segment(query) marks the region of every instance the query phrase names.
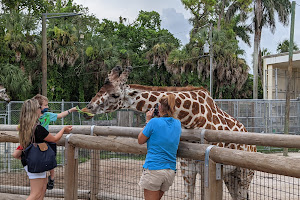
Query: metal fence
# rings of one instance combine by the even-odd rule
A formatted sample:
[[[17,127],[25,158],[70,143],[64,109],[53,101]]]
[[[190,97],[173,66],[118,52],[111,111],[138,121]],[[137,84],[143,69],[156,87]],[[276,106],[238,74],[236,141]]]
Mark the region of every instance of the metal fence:
[[[114,126],[118,125],[117,119],[118,113],[126,111],[127,110],[122,110],[114,112],[105,114],[96,115],[90,120],[86,120],[80,113],[74,112],[67,116],[61,119],[57,119],[57,121],[49,125],[91,125]],[[0,100],[0,124],[9,124],[11,125],[18,124],[21,107],[23,103],[22,101],[11,101],[10,103],[2,102]],[[81,109],[86,106],[88,102],[68,102],[63,101],[59,102],[49,102],[49,111],[55,113],[60,113],[78,105]],[[133,118],[134,118],[130,126],[134,126],[136,127],[141,126],[145,119],[144,113],[134,112]]]
[[[78,149],[78,159],[79,163],[78,174],[78,190],[82,191],[81,199],[89,199],[87,194],[90,189],[92,177],[92,171],[96,169],[100,176],[99,185],[99,199],[142,199],[143,195],[142,191],[137,184],[141,174],[145,156],[141,155],[110,152],[111,151],[97,151],[97,167],[95,167],[95,163],[91,162],[91,155],[93,150],[83,149]],[[216,100],[219,107],[234,117],[245,125],[248,131],[254,132],[283,133],[285,101],[277,100]],[[249,193],[250,199],[300,199],[300,179],[261,172],[255,172],[255,175],[251,183]],[[10,156],[17,144],[7,142],[5,143],[0,143],[0,192],[28,194],[29,181],[26,174],[22,168],[20,161],[14,159]],[[97,125],[114,126],[118,125],[118,112],[106,114],[97,115],[91,120],[87,121],[78,113],[74,113],[61,120],[57,120],[56,125],[62,124],[85,125],[89,125],[93,124]],[[63,198],[64,178],[64,151],[65,147],[61,146],[58,150],[57,158],[59,165],[55,170],[55,189],[51,191],[46,191],[48,195],[56,199]],[[0,101],[0,124],[18,124],[19,114],[22,102],[11,102],[8,104]],[[184,199],[184,189],[183,178],[181,175],[179,162],[178,161],[176,178],[173,185],[162,199]],[[290,134],[300,134],[300,101],[291,100]],[[49,106],[52,112],[58,113],[78,105],[83,108],[87,103],[71,102],[49,102]],[[144,125],[144,115],[136,112],[134,112],[131,126],[139,127]],[[197,176],[195,194],[195,199],[200,199],[201,191],[201,185],[200,176]],[[223,199],[232,199],[226,187],[223,182]],[[298,156],[297,152],[289,155],[293,155]],[[262,146],[261,151],[267,148]],[[16,189],[15,186],[21,186]]]
[[[250,132],[256,132],[275,133],[279,134],[284,132],[285,101],[283,100],[229,100],[216,99],[218,106],[232,116],[245,125],[246,129]],[[65,124],[78,125],[97,125],[114,126],[118,125],[117,117],[117,113],[123,111],[118,111],[112,113],[96,115],[90,120],[86,120],[78,113],[73,113],[62,119],[58,119],[53,125]],[[18,124],[19,118],[19,113],[23,102],[17,101],[13,101],[8,104],[4,102],[0,102],[0,124]],[[290,115],[290,134],[300,134],[300,100],[291,100]],[[59,102],[49,102],[50,112],[59,113],[76,106],[83,108],[89,102],[68,102],[63,101]],[[129,125],[136,127],[143,125],[145,116],[142,113],[134,112],[132,123]]]

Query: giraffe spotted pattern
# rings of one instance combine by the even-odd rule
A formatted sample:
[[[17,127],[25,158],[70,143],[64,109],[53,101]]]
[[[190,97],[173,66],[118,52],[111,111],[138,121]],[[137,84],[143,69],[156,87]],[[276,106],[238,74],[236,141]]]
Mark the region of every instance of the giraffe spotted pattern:
[[[84,110],[95,114],[108,113],[120,109],[129,109],[142,112],[146,112],[150,108],[154,107],[161,97],[170,94],[175,94],[175,103],[176,109],[174,117],[178,118],[181,122],[183,127],[189,129],[200,129],[200,128],[216,130],[225,130],[242,132],[246,132],[245,126],[219,108],[211,97],[208,91],[200,87],[158,87],[154,86],[130,85],[126,84],[127,78],[132,68],[126,68],[120,75],[121,67],[115,67],[108,76],[108,78],[100,90],[86,107]],[[249,186],[254,174],[251,170],[234,167],[229,168],[225,166],[223,179],[233,199],[247,199]],[[196,175],[200,172],[201,168],[199,161],[197,161],[182,158],[180,166],[185,186],[185,199],[194,199],[194,195]],[[213,144],[222,147],[247,151],[256,152],[256,147],[251,145],[228,143],[215,143]]]

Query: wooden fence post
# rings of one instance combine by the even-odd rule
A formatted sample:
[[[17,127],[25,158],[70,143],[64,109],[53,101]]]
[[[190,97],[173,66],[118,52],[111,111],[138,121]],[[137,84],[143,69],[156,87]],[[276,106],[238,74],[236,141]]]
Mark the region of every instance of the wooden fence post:
[[[64,171],[65,177],[65,199],[68,200],[77,200],[78,198],[78,191],[77,193],[78,187],[78,153],[76,148],[75,150],[75,147],[69,144],[68,141],[72,134],[70,134],[66,137],[65,144],[65,159],[66,157],[65,166],[65,173]]]
[[[91,156],[90,171],[91,189],[91,193],[90,199],[93,200],[97,200],[97,197],[99,189],[99,168],[100,164],[99,159],[100,159],[99,154],[100,156],[100,150],[91,150]],[[94,135],[93,131],[95,126],[93,126],[95,125],[91,126],[91,135],[94,136]]]
[[[216,174],[217,168],[217,166],[215,162],[210,159],[209,159],[208,178],[208,185],[205,185],[204,190],[204,199],[218,200],[222,200],[223,188],[222,178],[219,180],[216,179],[217,172]],[[221,170],[220,173],[221,178],[222,176],[221,169],[220,169],[217,170]]]
[[[218,163],[218,165],[212,160],[209,157],[210,150],[216,146],[212,145],[211,145],[206,149],[205,154],[204,173],[204,199],[218,200],[222,200],[223,189],[222,176],[222,172],[221,167]]]

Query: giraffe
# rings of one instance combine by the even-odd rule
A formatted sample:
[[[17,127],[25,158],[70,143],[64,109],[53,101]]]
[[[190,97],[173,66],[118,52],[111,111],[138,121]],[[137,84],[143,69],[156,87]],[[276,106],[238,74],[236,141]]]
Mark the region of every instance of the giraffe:
[[[6,90],[1,84],[0,87],[0,101],[1,99],[7,102],[10,102],[10,97],[7,95]]]
[[[175,117],[181,121],[183,127],[189,129],[198,129],[200,128],[218,130],[228,130],[233,131],[246,132],[245,126],[225,112],[219,109],[207,90],[201,87],[168,87],[146,86],[133,84],[129,85],[125,83],[131,71],[131,67],[127,67],[121,74],[121,67],[118,66],[112,69],[100,91],[93,97],[89,103],[82,111],[94,114],[109,113],[121,109],[129,109],[145,113],[150,108],[154,107],[161,97],[171,93],[175,95],[175,107],[176,105]],[[248,189],[254,174],[251,170],[225,166],[224,168],[223,179],[233,199],[237,200],[248,199]],[[195,182],[197,173],[200,173],[200,166],[199,161],[195,161],[186,159],[181,159],[180,166],[184,181],[185,191],[185,199],[192,200],[194,199]],[[256,146],[228,143],[216,143],[213,145],[234,149],[256,152]]]

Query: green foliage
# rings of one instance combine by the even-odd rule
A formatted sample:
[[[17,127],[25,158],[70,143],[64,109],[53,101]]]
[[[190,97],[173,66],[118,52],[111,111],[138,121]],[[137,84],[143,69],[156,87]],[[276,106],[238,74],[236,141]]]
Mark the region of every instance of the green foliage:
[[[135,21],[129,24],[126,18],[120,17],[118,21],[112,21],[107,19],[99,20],[93,15],[88,13],[88,9],[71,1],[62,0],[50,1],[39,0],[35,1],[27,1],[19,0],[13,1],[2,1],[4,11],[0,16],[0,46],[0,64],[4,66],[8,63],[13,66],[16,77],[26,79],[28,83],[19,81],[21,85],[7,87],[7,80],[4,85],[14,100],[23,100],[41,92],[41,37],[40,28],[36,26],[40,21],[41,13],[84,13],[81,16],[47,19],[47,45],[48,79],[47,84],[48,99],[51,101],[63,99],[67,101],[89,101],[101,87],[110,70],[116,65],[125,66],[131,65],[134,69],[130,75],[128,83],[162,86],[184,86],[188,85],[209,87],[209,57],[200,57],[203,53],[203,46],[208,39],[209,33],[207,29],[208,22],[213,23],[214,30],[213,34],[214,64],[215,68],[214,75],[214,88],[216,96],[230,98],[248,98],[252,79],[248,77],[248,68],[239,57],[243,52],[239,47],[237,37],[249,44],[249,27],[243,23],[246,19],[244,14],[252,10],[249,6],[251,0],[226,1],[222,11],[222,1],[214,0],[182,0],[185,8],[191,11],[192,15],[191,21],[193,25],[190,43],[183,47],[178,39],[166,29],[162,29],[160,15],[154,11],[140,11]],[[241,88],[237,76],[244,77],[245,85]],[[239,95],[242,90],[245,95]],[[1,72],[0,76],[4,77]]]
[[[280,153],[278,152],[282,153],[284,148],[272,147],[257,146],[257,152],[264,153],[277,153],[275,152]],[[289,147],[288,152],[299,152],[299,149],[294,148],[290,148]]]
[[[1,70],[0,79],[0,83],[6,88],[8,93],[14,101],[15,100],[21,98],[28,98],[28,95],[31,89],[31,85],[29,81],[28,82],[28,78],[20,68],[16,66],[9,64],[0,64],[0,72]]]
[[[138,26],[143,27],[147,29],[154,30],[158,30],[160,29],[161,21],[159,13],[158,13],[155,11],[149,12],[141,10],[139,13],[138,17],[136,21],[136,24],[137,22]]]
[[[197,72],[199,82],[204,86],[209,86],[210,72],[212,71],[213,77],[213,98],[247,98],[253,88],[243,87],[246,82],[250,82],[248,76],[248,67],[243,59],[239,57],[245,52],[239,46],[238,37],[246,43],[250,45],[250,39],[251,27],[246,24],[248,15],[252,10],[250,6],[253,1],[235,1],[207,0],[203,1],[187,0],[181,0],[187,10],[191,11],[192,15],[190,19],[193,25],[191,35],[190,43],[186,45],[186,49],[185,53],[178,51],[171,52],[168,60],[173,69],[175,65],[177,69],[183,66],[184,72],[181,70],[181,78],[186,82],[193,80],[187,72]],[[210,32],[212,35],[212,42],[210,46],[213,52],[213,61],[212,66],[214,67],[213,71],[211,69],[209,55],[205,56],[203,52],[204,44],[210,40]],[[240,92],[246,88],[250,90],[242,92],[246,95],[240,95]],[[197,81],[192,82],[197,83]]]
[[[289,40],[284,40],[283,42],[278,44],[277,49],[277,53],[280,53],[289,52],[289,42],[290,44]],[[300,49],[298,47],[297,44],[294,44],[293,47],[293,51],[296,51]]]

